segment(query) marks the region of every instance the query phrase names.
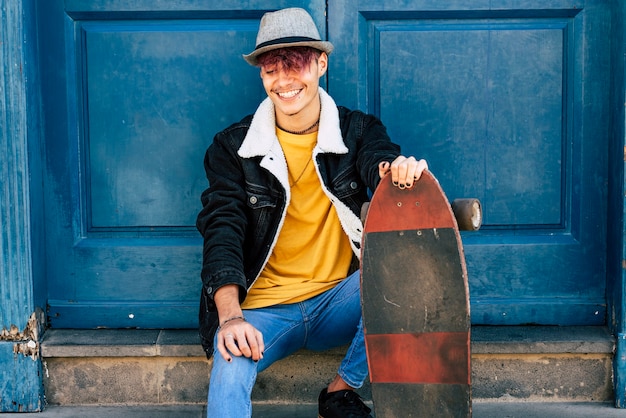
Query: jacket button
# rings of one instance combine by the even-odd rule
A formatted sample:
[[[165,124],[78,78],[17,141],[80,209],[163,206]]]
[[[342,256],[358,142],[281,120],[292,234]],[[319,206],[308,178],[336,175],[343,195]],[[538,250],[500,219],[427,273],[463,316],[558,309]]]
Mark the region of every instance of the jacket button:
[[[358,185],[355,181],[354,181],[350,183],[350,187],[354,190],[355,189],[357,189]]]
[[[208,295],[211,295],[212,293],[212,289],[213,291],[212,286],[211,288],[210,286],[206,288],[206,291]]]
[[[255,196],[251,196],[249,200],[251,204],[256,204],[258,202],[258,198]]]

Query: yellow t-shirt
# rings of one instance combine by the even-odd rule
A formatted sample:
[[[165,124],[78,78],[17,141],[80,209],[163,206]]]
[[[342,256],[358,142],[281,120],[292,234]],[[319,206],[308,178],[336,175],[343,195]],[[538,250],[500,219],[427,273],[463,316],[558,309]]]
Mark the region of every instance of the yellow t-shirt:
[[[343,231],[335,209],[323,191],[312,160],[312,153],[317,141],[317,133],[306,135],[293,135],[278,129],[277,134],[287,160],[291,190],[291,200],[288,205],[286,217],[275,247],[264,269],[257,280],[249,290],[247,297],[242,306],[245,310],[285,303],[294,303],[309,299],[333,287],[347,276],[352,257],[352,251],[347,236]]]

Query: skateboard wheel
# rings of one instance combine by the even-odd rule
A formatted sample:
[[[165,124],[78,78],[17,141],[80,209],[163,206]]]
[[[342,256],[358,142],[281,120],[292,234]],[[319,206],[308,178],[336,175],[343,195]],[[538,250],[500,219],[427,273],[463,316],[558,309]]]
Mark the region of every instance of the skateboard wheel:
[[[453,201],[451,206],[458,224],[459,230],[470,231],[477,231],[482,226],[482,208],[479,200],[474,198],[461,198]]]

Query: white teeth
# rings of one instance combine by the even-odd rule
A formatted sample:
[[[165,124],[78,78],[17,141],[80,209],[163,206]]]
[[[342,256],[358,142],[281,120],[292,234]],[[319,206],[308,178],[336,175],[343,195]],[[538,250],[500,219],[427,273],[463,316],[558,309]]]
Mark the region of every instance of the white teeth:
[[[290,91],[277,93],[280,97],[285,98],[291,98],[298,94],[301,90],[292,90]]]

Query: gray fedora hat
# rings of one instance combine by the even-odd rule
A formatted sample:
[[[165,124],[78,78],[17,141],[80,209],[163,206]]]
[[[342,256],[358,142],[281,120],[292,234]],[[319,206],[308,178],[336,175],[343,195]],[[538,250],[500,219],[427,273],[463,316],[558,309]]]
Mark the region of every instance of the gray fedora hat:
[[[251,65],[256,66],[258,56],[264,53],[275,49],[298,46],[308,46],[330,54],[334,48],[331,42],[326,41],[322,41],[317,28],[311,16],[304,9],[298,8],[288,8],[273,12],[269,12],[263,15],[260,25],[256,40],[256,45],[254,51],[247,55],[243,55],[244,59]]]

